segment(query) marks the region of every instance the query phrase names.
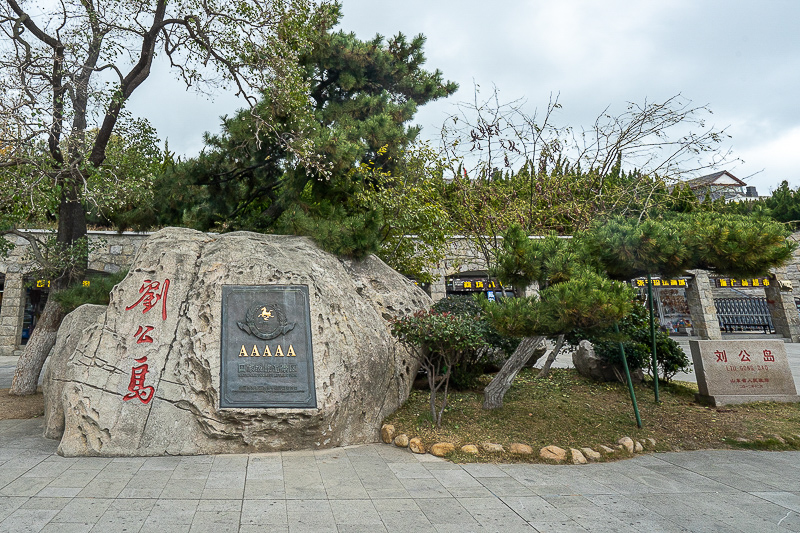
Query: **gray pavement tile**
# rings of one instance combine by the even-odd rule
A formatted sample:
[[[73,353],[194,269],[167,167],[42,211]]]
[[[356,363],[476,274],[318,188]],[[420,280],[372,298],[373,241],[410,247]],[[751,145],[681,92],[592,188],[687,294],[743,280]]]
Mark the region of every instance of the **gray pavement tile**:
[[[233,512],[240,513],[242,508],[243,503],[241,499],[237,499],[225,500],[221,499],[217,500],[212,499],[210,500],[199,500],[197,511],[200,512]]]
[[[800,492],[789,492],[781,491],[779,492],[751,492],[753,495],[795,512],[800,513]]]
[[[239,525],[238,521],[222,522],[210,522],[204,521],[202,517],[196,517],[196,521],[190,526],[189,533],[238,533],[240,525]]]
[[[454,487],[465,488],[477,488],[482,486],[480,482],[463,470],[459,468],[458,470],[435,470],[431,471],[434,477],[445,487],[449,489]]]
[[[167,457],[148,457],[139,469],[142,471],[172,471],[181,464],[181,457],[165,456]]]
[[[20,506],[20,508],[27,509],[61,510],[71,501],[70,497],[63,498],[61,497],[43,497],[37,494],[37,497],[28,499],[27,501]]]
[[[454,486],[446,487],[451,496],[455,498],[473,498],[496,497],[491,491],[479,483],[477,486],[460,487]]]
[[[150,511],[148,517],[148,521],[155,521],[164,525],[179,524],[191,524],[198,507],[199,501],[191,499],[166,499],[162,500],[158,500]]]
[[[402,499],[411,498],[411,495],[401,483],[397,482],[394,484],[381,488],[367,488],[368,497],[374,501],[376,501],[383,499]]]
[[[288,524],[286,525],[270,524],[268,529],[261,525],[252,525],[242,524],[239,528],[238,533],[289,533],[289,528]]]
[[[164,486],[159,495],[160,498],[177,499],[200,499],[205,489],[204,480],[192,480],[170,479]]]
[[[244,487],[239,488],[204,488],[201,497],[203,499],[219,499],[223,500],[236,499],[242,499],[244,496]]]
[[[148,518],[143,525],[140,532],[147,533],[156,531],[159,533],[188,533],[191,528],[191,524],[177,524],[173,523],[169,524],[161,524],[156,520]]]
[[[283,481],[267,480],[250,480],[249,477],[245,484],[244,495],[244,499],[285,499],[286,494],[285,491]]]
[[[401,479],[409,479],[426,478],[433,479],[434,477],[432,473],[420,463],[416,462],[414,463],[387,463],[387,465],[396,478]]]
[[[507,477],[509,474],[502,470],[501,465],[477,463],[468,463],[461,465],[464,471],[468,472],[471,475],[476,478],[491,477]]]
[[[127,484],[127,480],[99,481],[96,478],[92,481],[77,494],[77,497],[86,498],[101,498],[106,497],[113,498],[117,497]]]
[[[612,514],[595,505],[586,498],[580,495],[560,495],[558,496],[546,496],[545,499],[558,510],[585,529],[592,532],[603,532],[624,531],[628,529],[623,522],[618,519]]]
[[[46,509],[25,509],[19,508],[13,512],[0,523],[0,533],[38,533],[58,512],[58,510]]]
[[[474,526],[479,524],[466,509],[456,499],[416,499],[419,507],[428,519],[433,525],[446,524]]]
[[[90,531],[93,533],[138,533],[141,529],[147,517],[147,513],[138,511],[126,511],[109,509],[97,521]]]
[[[109,511],[122,511],[147,512],[144,514],[149,514],[149,511],[154,507],[158,500],[150,498],[152,499],[114,499],[109,507]]]
[[[360,499],[358,500],[333,500],[329,502],[337,526],[344,524],[381,524],[382,520],[372,501],[368,499]]]
[[[30,499],[27,497],[18,497],[0,496],[0,522],[28,501]]]
[[[739,532],[742,531],[721,520],[712,500],[711,504],[706,505],[704,499],[697,494],[654,494],[647,493],[636,495],[628,495],[627,497],[663,517],[668,517],[669,521],[694,533]]]
[[[23,476],[16,479],[3,487],[0,491],[0,496],[32,496],[36,494],[46,486],[47,486],[50,480],[46,478],[28,477],[27,478]]]
[[[264,527],[275,525],[288,525],[287,502],[284,500],[244,500],[241,513],[241,524],[246,525],[260,525]]]
[[[57,523],[49,522],[39,533],[86,533],[90,532],[94,525],[94,523],[80,523],[76,522],[62,523]]]
[[[70,468],[51,481],[49,484],[50,487],[83,488],[97,476],[98,471],[94,470],[75,470]]]
[[[303,522],[290,523],[288,529],[290,533],[338,533],[338,530],[334,524],[307,524]]]
[[[587,499],[600,508],[609,513],[626,525],[637,528],[641,531],[657,533],[678,533],[687,532],[688,530],[670,521],[668,516],[663,516],[658,514],[623,495],[586,495]]]
[[[68,502],[52,520],[51,523],[88,523],[95,524],[114,502],[114,499],[88,498],[73,498]]]
[[[372,524],[337,524],[337,529],[338,533],[377,533],[386,532],[387,528],[382,523]]]
[[[528,522],[538,533],[585,533],[588,531],[571,519],[568,519],[560,521],[542,521]]]
[[[35,497],[54,498],[71,498],[76,496],[83,490],[80,488],[56,487],[48,486],[37,493]]]
[[[371,498],[368,492],[360,483],[349,482],[339,483],[332,479],[329,483],[323,483],[328,500],[363,500]]]
[[[450,498],[451,494],[437,479],[401,479],[400,482],[408,493],[415,499],[426,498],[434,499],[445,498]]]
[[[501,497],[509,495],[526,496],[533,496],[534,492],[530,488],[511,478],[504,478],[491,477],[487,478],[479,478],[478,481],[496,496]]]

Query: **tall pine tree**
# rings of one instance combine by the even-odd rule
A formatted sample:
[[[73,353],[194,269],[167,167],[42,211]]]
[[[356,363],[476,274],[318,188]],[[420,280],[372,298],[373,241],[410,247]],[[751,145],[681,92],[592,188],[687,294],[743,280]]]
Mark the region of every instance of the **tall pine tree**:
[[[455,92],[457,85],[443,80],[441,71],[424,71],[423,35],[408,40],[402,33],[386,41],[380,34],[370,41],[361,41],[352,33],[331,31],[341,17],[338,5],[327,22],[318,28],[313,50],[300,58],[304,79],[308,85],[308,105],[313,107],[314,123],[300,124],[295,117],[280,113],[266,95],[254,110],[246,110],[224,120],[222,134],[206,137],[206,148],[201,155],[173,168],[159,180],[157,197],[164,203],[143,210],[143,219],[164,224],[187,225],[198,229],[222,231],[240,229],[310,235],[331,251],[358,256],[376,249],[381,214],[364,208],[354,200],[355,194],[376,170],[392,172],[400,155],[417,136],[420,128],[408,125],[419,106]],[[287,139],[302,130],[318,156],[317,164],[297,164],[285,147]],[[266,122],[272,129],[257,128]],[[260,121],[254,120],[251,113],[259,114]]]

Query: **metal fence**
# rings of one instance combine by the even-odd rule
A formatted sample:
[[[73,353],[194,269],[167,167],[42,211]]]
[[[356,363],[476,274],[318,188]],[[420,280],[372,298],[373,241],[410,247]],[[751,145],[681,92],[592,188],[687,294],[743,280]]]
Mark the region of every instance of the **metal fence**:
[[[721,331],[727,332],[742,331],[762,331],[770,334],[774,329],[766,298],[749,297],[751,298],[723,298],[714,300]]]

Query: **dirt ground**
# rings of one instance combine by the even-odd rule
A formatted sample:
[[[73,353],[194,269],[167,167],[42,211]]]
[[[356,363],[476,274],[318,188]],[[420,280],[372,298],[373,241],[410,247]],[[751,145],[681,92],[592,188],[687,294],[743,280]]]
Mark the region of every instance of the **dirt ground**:
[[[35,418],[44,415],[43,393],[38,392],[34,395],[26,396],[13,396],[9,395],[9,389],[0,389],[0,420],[17,419],[26,419]]]

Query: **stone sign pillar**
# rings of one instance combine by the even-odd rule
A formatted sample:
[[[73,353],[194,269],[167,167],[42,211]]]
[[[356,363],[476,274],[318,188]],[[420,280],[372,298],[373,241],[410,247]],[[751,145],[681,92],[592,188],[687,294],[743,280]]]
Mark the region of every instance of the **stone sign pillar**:
[[[694,333],[702,339],[713,340],[721,339],[721,334],[708,273],[703,270],[690,271],[693,277],[689,280],[685,291]]]
[[[733,341],[689,341],[699,392],[696,396],[697,402],[710,404],[715,406],[762,401],[789,402],[800,402],[788,361],[783,340],[752,340],[746,341],[737,340]]]
[[[798,312],[791,286],[780,280],[773,278],[770,284],[764,288],[768,306],[776,333],[785,338],[790,339],[792,343],[800,342],[800,315]]]
[[[25,294],[23,274],[19,273],[7,272],[5,278],[2,305],[0,309],[0,356],[12,356],[21,339],[22,326],[24,316]]]

